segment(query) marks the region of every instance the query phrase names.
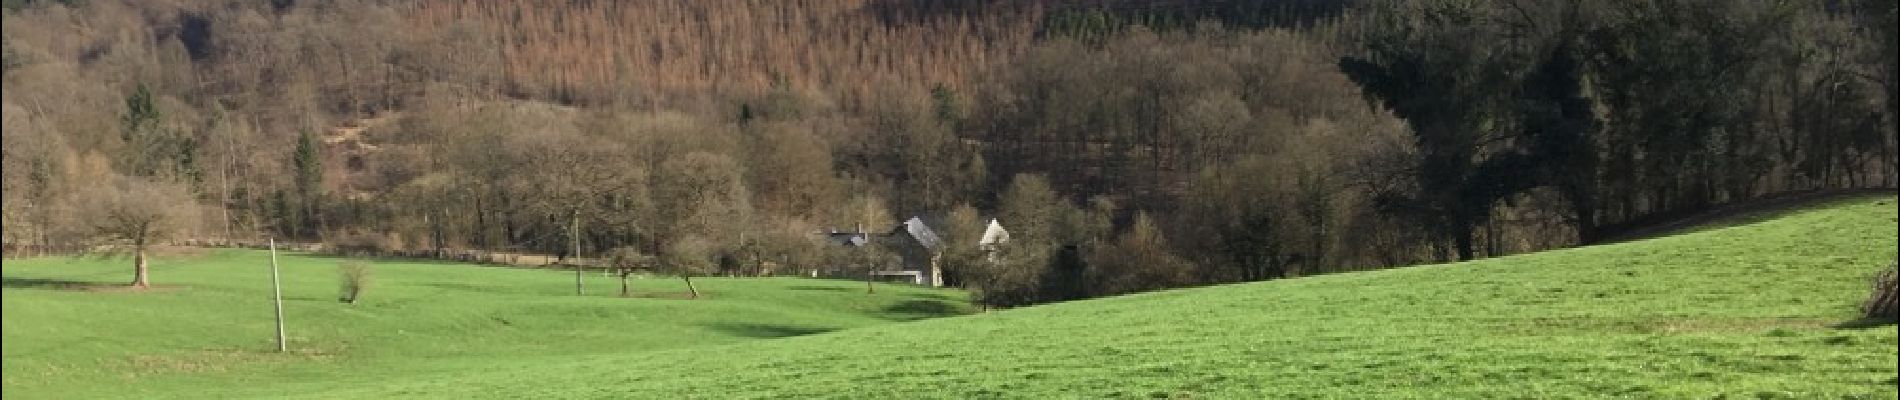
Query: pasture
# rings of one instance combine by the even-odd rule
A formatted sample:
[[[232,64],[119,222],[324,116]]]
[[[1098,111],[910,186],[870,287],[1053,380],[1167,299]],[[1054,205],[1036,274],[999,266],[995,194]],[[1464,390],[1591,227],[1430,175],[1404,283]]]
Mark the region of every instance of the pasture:
[[[695,278],[705,296],[697,300],[680,300],[685,288],[678,278],[633,279],[634,297],[620,298],[617,278],[589,274],[587,296],[575,296],[572,271],[519,269],[424,261],[375,261],[370,289],[358,305],[338,303],[338,258],[308,255],[281,256],[290,354],[275,354],[268,253],[248,250],[208,250],[158,257],[153,264],[153,288],[142,292],[122,288],[130,269],[127,259],[47,258],[4,262],[4,393],[9,398],[198,398],[204,395],[274,397],[380,383],[486,371],[531,370],[592,357],[723,345],[965,313],[971,311],[962,293],[881,283],[876,294],[864,294],[864,282],[789,278]]]
[[[147,397],[436,398],[1034,398],[1510,397],[1895,398],[1897,330],[1890,321],[1858,320],[1856,308],[1873,274],[1896,259],[1896,210],[1894,197],[1872,195],[1753,215],[1674,236],[1476,261],[1157,292],[943,318],[970,311],[956,292],[891,285],[867,296],[858,282],[788,278],[704,280],[710,299],[616,298],[612,279],[596,278],[588,296],[572,296],[571,274],[432,263],[378,262],[378,286],[356,307],[335,302],[334,258],[290,256],[285,279],[294,353],[270,354],[271,319],[262,253],[220,250],[195,258],[162,259],[153,273],[159,288],[140,292],[85,288],[84,283],[119,283],[127,273],[121,262],[66,259],[9,260],[5,266],[5,392],[21,398]],[[638,280],[642,294],[679,291],[677,279]]]

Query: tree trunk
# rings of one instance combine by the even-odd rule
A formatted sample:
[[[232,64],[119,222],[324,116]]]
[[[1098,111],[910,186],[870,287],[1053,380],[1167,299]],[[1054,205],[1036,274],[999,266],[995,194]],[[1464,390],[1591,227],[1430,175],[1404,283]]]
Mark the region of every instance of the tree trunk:
[[[488,210],[483,206],[485,193],[474,196],[475,217],[476,217],[474,235],[476,248],[493,248],[490,239],[488,217]]]
[[[131,284],[132,287],[144,288],[149,286],[148,277],[148,267],[145,249],[145,245],[141,240],[141,243],[135,244],[135,276]]]
[[[1321,227],[1311,237],[1312,242],[1310,246],[1307,262],[1309,273],[1320,273],[1323,266],[1323,262],[1325,258],[1325,232],[1322,224]]]
[[[220,168],[220,218],[223,225],[223,246],[229,246],[232,240],[233,230],[230,209],[232,206],[230,203],[229,175],[225,168]]]
[[[1578,219],[1575,224],[1575,228],[1577,236],[1578,244],[1592,244],[1598,240],[1597,226],[1594,221],[1595,217],[1595,211],[1587,207],[1583,207],[1575,210]]]
[[[1495,220],[1487,220],[1484,224],[1484,242],[1486,254],[1490,256],[1494,256],[1502,253],[1502,242],[1500,239],[1502,229]]]
[[[691,281],[690,276],[684,276],[683,274],[682,278],[685,282],[689,292],[689,299],[696,299],[699,294],[696,289],[693,285]]]
[[[1474,233],[1472,224],[1460,222],[1456,228],[1454,236],[1458,261],[1468,261],[1474,259]]]
[[[628,275],[629,274],[623,271],[619,276],[620,280],[620,297],[628,297],[630,293],[629,288]]]
[[[874,275],[867,273],[866,285],[867,289],[867,294],[875,294],[874,283]]]
[[[1563,185],[1560,190],[1570,208],[1572,215],[1575,219],[1573,227],[1577,236],[1578,245],[1594,243],[1597,239],[1597,225],[1596,221],[1597,213],[1595,197],[1579,185]]]
[[[430,235],[432,256],[435,258],[443,258],[444,254],[445,238],[441,219],[435,217],[435,213],[430,213],[424,215],[425,223],[430,226]]]

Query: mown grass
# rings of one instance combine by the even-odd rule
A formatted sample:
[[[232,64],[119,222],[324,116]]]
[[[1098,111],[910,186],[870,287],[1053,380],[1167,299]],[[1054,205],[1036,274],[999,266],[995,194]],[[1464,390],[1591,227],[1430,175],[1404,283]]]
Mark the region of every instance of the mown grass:
[[[1855,306],[1868,292],[1868,278],[1896,258],[1896,205],[1891,195],[1836,200],[1777,218],[1670,237],[1461,263],[1142,294],[900,324],[877,324],[894,302],[864,307],[862,294],[826,289],[790,296],[792,285],[851,285],[800,280],[724,281],[719,284],[765,286],[714,292],[736,309],[782,305],[738,301],[743,292],[810,300],[800,312],[733,312],[661,328],[603,323],[616,318],[656,320],[657,307],[696,307],[703,303],[679,302],[633,306],[624,300],[559,297],[559,277],[517,287],[502,283],[541,272],[434,266],[455,271],[465,286],[518,288],[489,292],[457,287],[455,301],[513,310],[516,304],[537,305],[518,315],[561,315],[518,328],[497,328],[485,320],[494,310],[413,298],[408,303],[371,294],[366,304],[407,304],[460,316],[389,320],[307,336],[308,347],[352,345],[290,357],[265,357],[249,351],[232,364],[269,364],[269,368],[167,373],[143,391],[97,391],[80,380],[15,382],[15,373],[94,376],[99,363],[57,367],[47,353],[70,352],[108,359],[152,352],[153,347],[203,348],[201,337],[141,334],[99,322],[84,305],[124,310],[119,314],[180,308],[194,318],[234,318],[235,309],[198,310],[173,297],[199,296],[203,288],[153,293],[33,292],[32,302],[15,302],[25,290],[6,289],[7,392],[29,387],[39,394],[132,393],[164,397],[439,398],[1483,398],[1659,397],[1730,398],[1896,398],[1898,336],[1892,323],[1857,320]],[[248,297],[243,315],[265,317],[257,322],[223,323],[246,331],[226,347],[260,348],[268,332],[268,308]],[[105,343],[84,352],[55,345],[16,353],[15,337],[78,337]],[[304,321],[369,320],[347,306],[304,304]],[[853,329],[769,340],[747,339],[817,331],[780,326],[848,326]],[[806,315],[838,317],[832,325],[768,321]],[[427,341],[385,332],[405,329],[435,331]],[[608,337],[621,341],[623,348],[575,345]],[[15,321],[37,322],[49,332],[15,331]],[[718,324],[765,325],[773,329],[706,328]],[[22,269],[64,277],[50,265]],[[22,318],[12,312],[27,307],[47,309]],[[360,371],[383,364],[403,366],[388,372]],[[933,298],[941,292],[916,291],[914,297]]]

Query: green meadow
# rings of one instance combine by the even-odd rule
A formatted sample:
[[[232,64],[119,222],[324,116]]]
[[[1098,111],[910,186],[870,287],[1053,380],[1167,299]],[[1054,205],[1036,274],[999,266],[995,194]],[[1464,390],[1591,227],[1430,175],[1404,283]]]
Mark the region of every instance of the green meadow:
[[[685,287],[679,279],[633,279],[633,297],[620,298],[617,278],[589,274],[587,296],[574,296],[573,271],[519,269],[436,262],[373,260],[372,284],[358,305],[339,303],[338,258],[289,254],[280,257],[290,354],[276,354],[268,253],[248,250],[217,250],[159,258],[153,265],[154,288],[143,292],[121,289],[130,267],[125,259],[57,258],[6,261],[4,268],[4,391],[7,398],[198,397],[206,395],[272,397],[383,384],[398,380],[486,371],[531,370],[583,358],[725,345],[965,313],[971,310],[961,292],[881,284],[875,294],[866,294],[864,282],[788,278],[694,279],[705,296],[696,300],[681,300]]]
[[[861,282],[790,278],[699,279],[705,299],[681,300],[678,279],[636,279],[634,297],[617,297],[617,280],[593,274],[587,296],[574,296],[572,272],[376,260],[374,285],[358,305],[337,302],[337,258],[302,255],[282,258],[291,353],[273,353],[268,254],[250,250],[213,250],[162,257],[154,265],[154,290],[130,291],[112,287],[130,278],[126,261],[94,258],[8,259],[4,265],[4,393],[9,398],[1572,398],[1896,398],[1898,345],[1895,324],[1858,319],[1857,306],[1870,290],[1869,279],[1896,258],[1896,204],[1892,195],[1846,199],[1734,219],[1671,236],[1475,261],[1157,292],[976,314],[957,291],[886,285],[867,295]]]

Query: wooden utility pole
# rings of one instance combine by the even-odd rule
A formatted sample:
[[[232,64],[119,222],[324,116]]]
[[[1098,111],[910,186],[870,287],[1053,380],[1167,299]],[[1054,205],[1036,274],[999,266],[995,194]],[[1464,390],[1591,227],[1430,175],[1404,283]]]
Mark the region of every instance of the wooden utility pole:
[[[578,214],[576,211],[571,217],[571,232],[570,241],[572,250],[570,254],[571,258],[576,270],[576,292],[577,296],[584,295],[584,269],[581,262],[579,236],[580,232]]]
[[[278,264],[274,238],[270,239],[271,265],[273,288],[273,293],[275,308],[276,330],[276,341],[279,352],[287,352],[287,348],[282,304],[281,289]]]

